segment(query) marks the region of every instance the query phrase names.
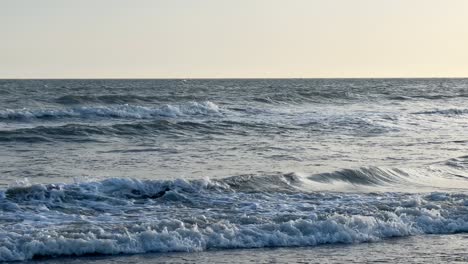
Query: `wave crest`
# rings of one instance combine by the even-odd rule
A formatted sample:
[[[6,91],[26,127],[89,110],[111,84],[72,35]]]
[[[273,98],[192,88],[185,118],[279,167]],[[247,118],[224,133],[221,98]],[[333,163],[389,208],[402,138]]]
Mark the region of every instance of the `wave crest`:
[[[413,114],[428,115],[439,115],[452,116],[456,116],[468,114],[468,109],[462,109],[453,108],[449,109],[439,109],[426,111],[416,112]]]
[[[189,115],[209,115],[211,114],[220,115],[221,113],[219,106],[209,101],[203,102],[193,102],[183,105],[167,105],[155,108],[151,107],[125,104],[124,105],[110,106],[86,106],[70,108],[54,109],[24,109],[16,110],[8,109],[0,111],[0,119],[18,121],[32,119],[49,119],[72,118],[93,118],[97,117],[104,118],[122,118],[145,119],[151,119],[157,117],[175,117]]]
[[[183,180],[143,180],[119,178],[69,184],[28,184],[11,187],[0,193],[0,261],[26,260],[41,257],[94,254],[121,254],[182,251],[189,252],[216,249],[304,246],[311,246],[329,243],[352,243],[376,241],[390,237],[426,234],[445,234],[468,231],[468,218],[466,214],[468,194],[437,192],[426,194],[395,193],[344,193],[304,191],[303,186],[309,180],[296,174],[278,174],[267,176],[241,175],[223,179]],[[363,176],[358,180],[364,184],[377,184],[394,181],[387,178],[370,181],[361,180]],[[343,178],[348,180],[353,173],[349,173]],[[338,177],[330,175],[334,180]]]

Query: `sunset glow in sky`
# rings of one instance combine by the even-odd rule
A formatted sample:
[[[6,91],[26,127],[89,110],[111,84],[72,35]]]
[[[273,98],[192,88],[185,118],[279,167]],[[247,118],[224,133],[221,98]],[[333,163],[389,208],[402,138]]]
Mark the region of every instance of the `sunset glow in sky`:
[[[356,77],[468,77],[468,1],[464,0],[267,0],[154,0],[125,1],[121,0],[29,0],[0,0],[0,78],[209,78]]]

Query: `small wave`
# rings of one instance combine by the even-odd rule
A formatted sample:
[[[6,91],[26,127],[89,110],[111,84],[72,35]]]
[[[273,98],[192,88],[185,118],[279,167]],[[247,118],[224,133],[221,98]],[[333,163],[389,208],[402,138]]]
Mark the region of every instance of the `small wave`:
[[[461,94],[444,94],[424,95],[419,94],[407,95],[409,94],[403,95],[392,95],[387,97],[387,99],[392,100],[400,101],[415,100],[419,99],[434,100],[442,100],[446,99],[463,98],[468,97],[468,94],[464,93],[459,93]]]
[[[158,119],[150,122],[121,123],[109,125],[73,124],[68,124],[61,126],[39,126],[31,128],[23,128],[12,130],[8,130],[0,131],[0,142],[16,142],[33,143],[62,141],[71,142],[99,142],[103,140],[109,139],[109,137],[145,136],[166,135],[175,135],[180,136],[184,135],[215,134],[223,134],[223,130],[216,127],[199,122]]]
[[[271,124],[262,122],[234,121],[226,119],[216,119],[187,121],[167,118],[161,119],[156,118],[152,120],[140,120],[128,122],[127,120],[122,120],[118,123],[114,122],[106,125],[102,125],[95,123],[84,124],[78,123],[71,123],[63,125],[44,125],[28,128],[21,128],[5,130],[0,130],[0,142],[20,142],[33,143],[58,141],[77,142],[97,142],[114,137],[140,136],[139,137],[151,136],[151,137],[164,135],[177,136],[210,135],[225,135],[227,134],[244,136],[254,134],[277,134],[281,131],[288,131],[300,129],[293,126],[288,126],[280,124]]]
[[[275,101],[269,97],[255,97],[253,98],[252,99],[252,100],[258,102],[262,103],[271,104],[275,103]]]
[[[413,114],[428,115],[436,115],[455,116],[464,115],[468,114],[468,109],[458,109],[454,108],[452,109],[439,109],[427,111],[422,111],[413,113]]]
[[[367,167],[369,168],[346,169],[330,173],[323,173],[314,175],[308,178],[314,181],[330,183],[331,182],[338,181],[361,185],[382,185],[394,183],[400,183],[407,180],[410,176],[409,174],[401,170],[397,169],[390,169],[374,167]]]
[[[55,101],[58,103],[66,105],[97,103],[102,104],[122,104],[131,103],[152,102],[156,101],[160,98],[156,96],[144,96],[128,94],[123,95],[94,95],[96,96],[90,95],[67,95],[59,97]]]
[[[468,94],[466,93],[459,93],[455,94],[443,94],[425,95],[414,95],[413,98],[419,98],[433,100],[443,99],[462,98],[468,97]]]
[[[398,117],[392,116],[366,117],[364,116],[337,116],[325,117],[320,116],[315,118],[305,118],[298,123],[299,126],[314,131],[326,131],[329,133],[358,134],[361,136],[377,136],[382,134],[400,131],[400,127],[394,124]]]
[[[411,169],[390,168],[374,167],[363,167],[352,169],[344,169],[332,172],[315,174],[305,177],[312,182],[308,188],[312,190],[320,190],[346,192],[380,192],[387,191],[410,192],[428,192],[436,190],[451,191],[465,191],[468,187],[468,182],[467,177],[461,177],[450,170],[446,169],[427,167],[429,168]],[[453,159],[448,161],[453,163]]]
[[[445,164],[445,165],[459,169],[467,170],[468,172],[468,155],[464,156],[461,156],[456,158],[452,158],[446,161]]]
[[[201,95],[191,94],[177,94],[165,93],[167,94],[149,95],[123,94],[114,94],[92,95],[67,95],[61,96],[55,99],[54,102],[64,105],[76,105],[99,104],[126,104],[149,103],[167,103],[189,101],[202,101],[205,97]]]
[[[0,131],[0,142],[19,142],[30,143],[51,142],[59,140],[62,140],[78,142],[98,142],[98,138],[94,138],[91,136],[110,134],[115,133],[111,127],[104,127],[80,124],[68,124],[63,126],[40,126],[32,128],[24,128],[13,130]]]
[[[414,98],[410,96],[400,95],[393,95],[388,97],[386,97],[390,100],[401,101],[406,101],[411,100]]]
[[[0,120],[4,120],[21,121],[33,119],[49,119],[72,118],[93,118],[97,117],[104,118],[120,118],[143,119],[151,119],[157,117],[173,117],[189,115],[209,115],[211,114],[220,115],[221,113],[219,106],[209,101],[199,103],[197,102],[193,102],[183,105],[167,105],[155,108],[143,106],[126,105],[110,106],[98,106],[80,107],[60,109],[25,109],[15,110],[9,109],[0,111]]]

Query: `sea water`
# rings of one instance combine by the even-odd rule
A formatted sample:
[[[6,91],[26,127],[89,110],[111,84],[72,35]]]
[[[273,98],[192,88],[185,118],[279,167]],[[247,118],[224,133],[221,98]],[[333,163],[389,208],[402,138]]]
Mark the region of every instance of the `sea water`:
[[[390,263],[468,261],[464,247],[468,225],[468,79],[233,79],[229,80],[0,80],[0,261],[26,261],[36,259],[47,262],[62,261],[65,256],[76,262],[223,262],[353,262],[380,261]]]

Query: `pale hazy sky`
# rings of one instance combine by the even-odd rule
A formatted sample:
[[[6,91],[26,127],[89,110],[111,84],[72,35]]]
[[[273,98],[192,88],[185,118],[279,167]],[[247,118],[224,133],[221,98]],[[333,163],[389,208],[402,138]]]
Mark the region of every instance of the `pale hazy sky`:
[[[468,0],[228,0],[18,0],[0,0],[0,78],[120,78],[287,77],[468,77]]]

